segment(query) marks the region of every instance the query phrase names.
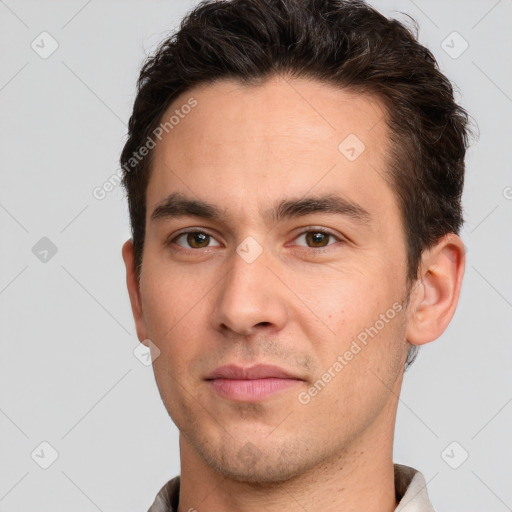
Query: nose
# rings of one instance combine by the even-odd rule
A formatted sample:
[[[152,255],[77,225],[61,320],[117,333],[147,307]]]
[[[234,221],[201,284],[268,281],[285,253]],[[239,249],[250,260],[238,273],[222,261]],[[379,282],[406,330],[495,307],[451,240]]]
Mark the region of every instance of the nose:
[[[228,272],[217,288],[216,302],[212,318],[216,329],[226,332],[231,331],[244,336],[251,336],[259,329],[265,329],[273,332],[281,330],[286,324],[288,313],[286,305],[287,290],[283,277],[279,278],[280,272],[275,270],[270,257],[264,249],[261,254],[253,261],[246,259],[237,252],[233,252],[228,262]]]

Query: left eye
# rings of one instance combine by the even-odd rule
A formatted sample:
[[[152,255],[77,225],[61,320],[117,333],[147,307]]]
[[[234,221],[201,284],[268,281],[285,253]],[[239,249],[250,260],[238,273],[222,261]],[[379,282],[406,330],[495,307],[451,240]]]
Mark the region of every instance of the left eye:
[[[341,239],[333,234],[329,232],[320,230],[309,230],[300,234],[295,240],[304,239],[306,242],[306,247],[315,248],[322,248],[332,244],[327,243],[329,238],[333,238],[337,240],[337,241],[341,241]]]

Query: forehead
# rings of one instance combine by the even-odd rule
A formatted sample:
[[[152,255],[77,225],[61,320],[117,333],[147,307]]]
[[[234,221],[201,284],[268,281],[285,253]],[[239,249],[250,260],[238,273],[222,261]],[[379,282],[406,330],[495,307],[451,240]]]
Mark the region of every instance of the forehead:
[[[221,145],[232,144],[242,140],[247,147],[248,139],[263,141],[275,140],[275,146],[282,146],[287,138],[290,142],[295,139],[303,145],[306,138],[310,145],[332,143],[336,151],[342,135],[354,134],[371,145],[374,140],[386,138],[385,116],[386,112],[382,102],[374,95],[359,93],[310,79],[291,79],[280,77],[274,77],[258,85],[245,85],[233,80],[220,80],[211,84],[202,84],[182,94],[175,99],[162,117],[162,123],[182,109],[192,96],[198,105],[181,119],[164,137],[171,146],[176,137],[198,145],[202,142]],[[201,157],[205,155],[195,152],[191,157]]]
[[[274,78],[259,85],[244,85],[229,79],[196,87],[176,98],[162,117],[163,124],[174,115],[176,123],[163,136],[154,149],[152,174],[147,193],[148,217],[157,204],[172,192],[178,192],[214,203],[232,211],[250,210],[254,201],[255,211],[264,211],[263,202],[274,203],[288,194],[295,197],[335,192],[372,206],[375,210],[395,209],[387,183],[381,177],[385,170],[388,138],[385,109],[376,97],[360,94],[313,80]],[[191,97],[196,103],[193,109],[182,107],[191,103]]]

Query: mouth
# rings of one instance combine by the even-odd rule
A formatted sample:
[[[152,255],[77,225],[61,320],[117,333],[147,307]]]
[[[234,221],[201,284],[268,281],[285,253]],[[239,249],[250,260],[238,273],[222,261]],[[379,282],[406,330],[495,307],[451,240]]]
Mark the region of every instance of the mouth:
[[[303,382],[303,379],[290,373],[279,367],[272,365],[265,365],[261,364],[250,367],[243,367],[235,365],[227,365],[219,367],[206,378],[206,380],[214,391],[219,395],[230,400],[241,401],[259,401],[289,389]]]

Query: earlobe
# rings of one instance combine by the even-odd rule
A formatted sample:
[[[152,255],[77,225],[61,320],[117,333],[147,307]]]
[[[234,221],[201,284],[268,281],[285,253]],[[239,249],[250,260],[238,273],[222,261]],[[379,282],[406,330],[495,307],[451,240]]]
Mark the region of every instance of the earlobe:
[[[122,255],[126,269],[126,282],[130,300],[132,312],[134,318],[138,339],[145,345],[147,344],[143,342],[148,338],[148,334],[142,308],[140,289],[135,270],[133,243],[131,238],[123,244],[122,251]]]
[[[432,248],[424,252],[420,268],[420,274],[421,278],[413,288],[409,310],[409,322],[406,333],[406,338],[412,345],[423,345],[440,337],[447,327],[455,312],[459,298],[465,266],[465,250],[463,242],[458,235],[451,233],[446,235]]]

